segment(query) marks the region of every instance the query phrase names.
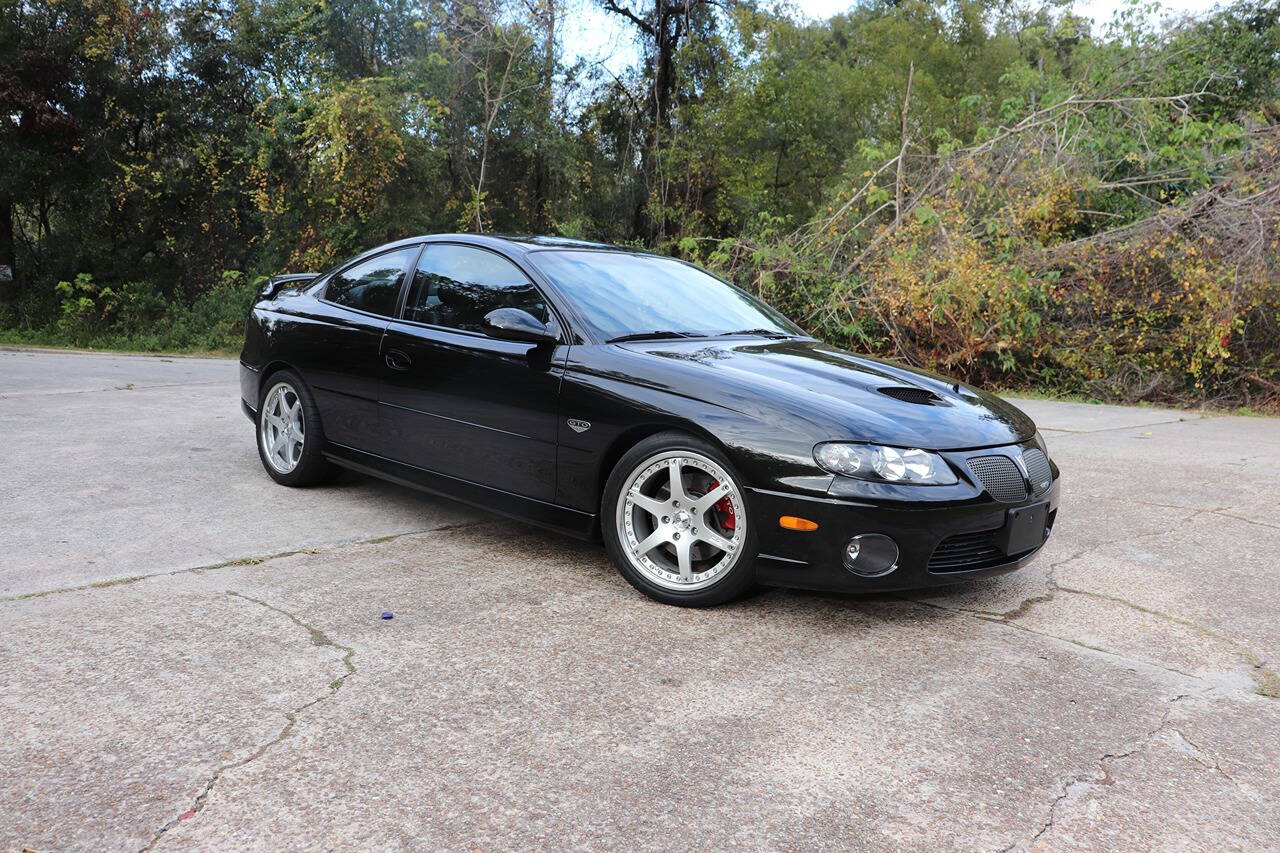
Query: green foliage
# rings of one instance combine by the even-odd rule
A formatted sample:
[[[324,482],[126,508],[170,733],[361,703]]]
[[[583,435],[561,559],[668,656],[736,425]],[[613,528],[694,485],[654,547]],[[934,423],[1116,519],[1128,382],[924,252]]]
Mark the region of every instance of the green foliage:
[[[54,290],[60,298],[60,314],[55,326],[37,334],[19,329],[9,329],[9,334],[0,334],[0,340],[17,343],[52,343],[72,346],[147,351],[233,352],[238,350],[242,339],[244,319],[257,291],[256,283],[252,283],[239,271],[229,270],[222,273],[216,286],[200,294],[189,304],[167,302],[150,282],[126,282],[118,287],[102,286],[88,273],[80,273],[71,281],[59,281]]]

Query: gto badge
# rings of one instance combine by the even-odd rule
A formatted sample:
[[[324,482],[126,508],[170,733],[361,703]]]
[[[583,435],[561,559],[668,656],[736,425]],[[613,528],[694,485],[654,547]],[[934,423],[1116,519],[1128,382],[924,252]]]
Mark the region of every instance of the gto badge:
[[[575,419],[567,419],[568,426],[576,432],[580,433],[584,432],[590,428],[591,424],[586,421]]]

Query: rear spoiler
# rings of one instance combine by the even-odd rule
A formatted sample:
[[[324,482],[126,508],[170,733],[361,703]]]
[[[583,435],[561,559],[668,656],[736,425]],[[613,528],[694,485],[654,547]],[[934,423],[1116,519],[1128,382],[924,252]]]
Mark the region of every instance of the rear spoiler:
[[[260,290],[260,296],[265,299],[274,298],[286,285],[306,283],[318,277],[319,273],[297,273],[277,275],[269,278]]]

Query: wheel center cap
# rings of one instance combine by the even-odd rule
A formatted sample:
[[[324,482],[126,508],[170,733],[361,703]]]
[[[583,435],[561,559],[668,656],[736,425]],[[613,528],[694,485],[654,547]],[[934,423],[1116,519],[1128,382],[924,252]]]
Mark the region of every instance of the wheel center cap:
[[[686,530],[690,528],[692,523],[692,518],[689,512],[680,509],[673,518],[673,522],[676,527],[682,530]]]

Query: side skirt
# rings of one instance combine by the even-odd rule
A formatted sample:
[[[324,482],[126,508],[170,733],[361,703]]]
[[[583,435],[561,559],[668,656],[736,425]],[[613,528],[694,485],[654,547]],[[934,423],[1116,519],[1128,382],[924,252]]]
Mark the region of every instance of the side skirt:
[[[431,471],[346,446],[330,442],[324,452],[325,457],[340,466],[413,488],[454,499],[473,506],[581,539],[591,540],[598,525],[595,515]]]

